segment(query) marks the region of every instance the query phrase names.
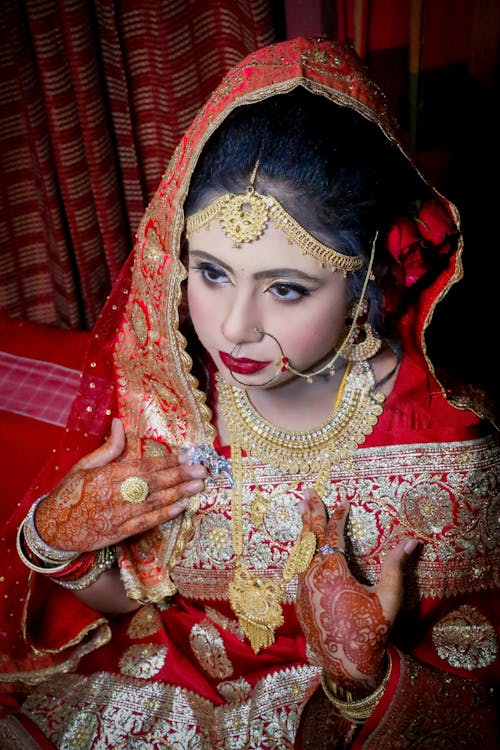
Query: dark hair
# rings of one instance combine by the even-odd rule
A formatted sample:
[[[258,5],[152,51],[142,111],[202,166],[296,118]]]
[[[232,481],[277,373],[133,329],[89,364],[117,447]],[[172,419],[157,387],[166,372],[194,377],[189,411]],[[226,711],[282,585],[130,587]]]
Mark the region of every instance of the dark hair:
[[[300,87],[286,94],[274,96],[257,103],[239,106],[231,113],[207,142],[193,174],[185,207],[186,215],[192,214],[219,195],[229,192],[240,193],[248,186],[251,173],[259,159],[255,188],[260,194],[273,194],[297,221],[320,240],[346,254],[362,255],[365,261],[360,271],[348,274],[348,293],[351,303],[359,297],[376,231],[382,237],[398,215],[408,212],[409,204],[423,196],[424,185],[399,151],[379,129],[377,125],[349,108],[340,106]],[[385,329],[382,311],[382,280],[387,270],[387,257],[377,249],[374,269],[376,281],[368,284],[366,295],[370,302],[370,324],[383,335],[391,339],[391,332]]]

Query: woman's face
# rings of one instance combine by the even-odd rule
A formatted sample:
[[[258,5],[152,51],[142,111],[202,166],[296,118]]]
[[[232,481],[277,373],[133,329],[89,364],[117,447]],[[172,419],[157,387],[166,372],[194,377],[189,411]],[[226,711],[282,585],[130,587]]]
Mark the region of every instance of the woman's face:
[[[271,224],[259,239],[236,248],[215,220],[210,229],[206,227],[192,234],[189,241],[188,301],[191,318],[199,339],[214,361],[219,373],[232,385],[258,386],[271,379],[278,369],[276,363],[284,354],[299,371],[311,369],[326,360],[342,336],[347,309],[346,282],[342,274],[320,266],[317,260],[305,254]],[[266,387],[277,387],[296,377],[287,370]],[[282,352],[273,338],[280,342]]]

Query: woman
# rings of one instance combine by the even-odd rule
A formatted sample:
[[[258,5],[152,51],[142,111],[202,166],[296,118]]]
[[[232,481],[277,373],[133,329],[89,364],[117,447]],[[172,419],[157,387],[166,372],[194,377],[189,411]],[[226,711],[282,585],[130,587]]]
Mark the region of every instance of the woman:
[[[101,316],[63,447],[5,530],[7,563],[2,631],[5,701],[12,709],[0,723],[4,747],[342,748],[496,747],[494,702],[489,690],[498,683],[498,625],[495,491],[499,452],[479,406],[458,409],[447,401],[426,354],[424,334],[437,302],[461,275],[458,212],[419,176],[399,143],[382,98],[351,51],[330,41],[298,39],[258,50],[229,73],[180,143],[139,230],[135,251]]]

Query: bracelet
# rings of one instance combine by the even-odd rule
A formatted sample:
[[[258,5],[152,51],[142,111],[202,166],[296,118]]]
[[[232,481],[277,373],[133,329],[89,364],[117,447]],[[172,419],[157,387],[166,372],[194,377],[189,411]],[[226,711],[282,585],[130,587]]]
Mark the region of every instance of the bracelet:
[[[78,552],[63,550],[58,550],[45,543],[36,530],[34,519],[35,513],[38,506],[48,495],[46,494],[37,499],[30,509],[22,523],[21,527],[25,543],[38,559],[50,566],[57,564],[67,563],[77,558],[80,553]]]
[[[83,553],[78,556],[79,559],[53,565],[40,560],[33,561],[33,554],[24,548],[23,526],[21,525],[18,530],[16,541],[17,552],[22,562],[32,571],[50,576],[52,580],[64,587],[77,590],[86,588],[96,581],[104,571],[112,567],[116,559],[115,547],[104,548],[96,552]],[[86,569],[84,575],[74,580],[61,580],[82,568]],[[91,567],[88,569],[89,563]]]
[[[102,548],[99,552],[94,564],[90,570],[81,577],[75,580],[62,580],[58,578],[53,579],[58,584],[66,588],[74,590],[81,590],[87,588],[97,581],[104,572],[112,567],[116,560],[116,551],[114,546]]]
[[[324,669],[322,673],[321,682],[324,693],[340,715],[344,718],[355,724],[362,724],[372,714],[384,692],[390,677],[392,668],[392,660],[388,651],[387,654],[387,669],[382,681],[372,693],[361,699],[357,700],[353,700],[351,693],[331,681]],[[340,696],[346,697],[346,700],[341,699]]]
[[[22,523],[18,530],[16,540],[16,546],[18,554],[22,562],[31,570],[37,573],[48,574],[61,573],[65,571],[69,563],[67,562],[55,564],[51,564],[46,561],[41,560],[28,549],[25,549],[25,539],[23,533],[23,527]],[[30,551],[31,556],[28,555]]]
[[[51,578],[56,579],[69,580],[67,581],[75,580],[80,578],[92,569],[98,558],[98,550],[93,550],[95,551],[84,552],[80,554],[78,558],[66,564],[65,568],[59,572],[55,572],[51,568],[48,572]]]

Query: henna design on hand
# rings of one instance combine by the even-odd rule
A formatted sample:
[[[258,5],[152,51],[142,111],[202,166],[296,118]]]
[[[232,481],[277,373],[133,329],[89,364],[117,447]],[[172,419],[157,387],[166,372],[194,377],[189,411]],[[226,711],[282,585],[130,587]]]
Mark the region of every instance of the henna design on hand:
[[[157,457],[133,457],[123,449],[124,441],[112,436],[116,446],[104,445],[78,462],[58,486],[38,505],[35,515],[35,524],[39,534],[45,542],[56,549],[82,552],[94,550],[117,543],[128,537],[141,533],[179,515],[185,509],[185,499],[202,490],[206,469],[199,465],[179,464],[176,455]],[[125,502],[120,493],[120,484],[129,476],[141,476],[148,483],[150,490],[148,497],[141,503],[134,504]]]
[[[322,556],[318,551],[307,571],[300,575],[297,602],[297,613],[307,640],[319,657],[331,678],[355,694],[370,692],[378,683],[382,676],[385,648],[393,621],[386,614],[376,587],[367,587],[356,580],[350,570],[344,555],[338,552]],[[334,509],[328,522],[322,505],[317,497],[312,497],[303,518],[305,528],[316,533],[319,547],[324,544],[344,549],[344,527],[348,509],[342,505]]]

